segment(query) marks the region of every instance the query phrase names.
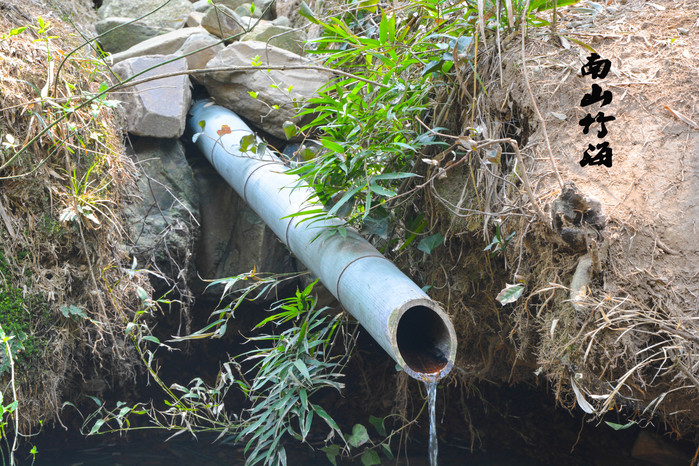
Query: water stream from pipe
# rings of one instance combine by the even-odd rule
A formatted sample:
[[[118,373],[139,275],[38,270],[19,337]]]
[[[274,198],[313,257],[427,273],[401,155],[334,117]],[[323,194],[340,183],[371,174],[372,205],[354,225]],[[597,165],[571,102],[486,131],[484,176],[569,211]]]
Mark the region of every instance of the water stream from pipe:
[[[437,381],[425,382],[425,384],[427,391],[430,425],[429,430],[429,458],[430,466],[437,466],[438,446],[436,431],[436,418],[435,414],[436,410],[435,406],[436,404]]]

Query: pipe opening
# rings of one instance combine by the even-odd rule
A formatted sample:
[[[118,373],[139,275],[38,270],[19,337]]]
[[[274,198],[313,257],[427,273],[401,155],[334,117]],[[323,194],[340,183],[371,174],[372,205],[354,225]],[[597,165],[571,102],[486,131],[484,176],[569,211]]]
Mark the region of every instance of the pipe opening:
[[[396,337],[398,349],[403,359],[409,368],[418,373],[438,373],[447,366],[450,346],[450,337],[446,324],[438,313],[425,306],[415,306],[407,310],[401,317],[398,324]]]

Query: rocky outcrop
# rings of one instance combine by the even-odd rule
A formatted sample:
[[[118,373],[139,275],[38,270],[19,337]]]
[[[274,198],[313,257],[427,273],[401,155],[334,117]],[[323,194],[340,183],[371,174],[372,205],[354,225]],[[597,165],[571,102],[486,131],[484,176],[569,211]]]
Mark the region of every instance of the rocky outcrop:
[[[171,282],[185,281],[196,292],[219,298],[220,289],[206,288],[207,282],[200,280],[233,276],[253,270],[278,273],[293,272],[295,267],[287,249],[264,223],[210,166],[196,168],[194,177],[185,157],[182,144],[178,139],[183,133],[191,97],[189,77],[185,74],[123,88],[116,97],[125,102],[128,133],[143,137],[135,141],[133,157],[143,171],[138,182],[142,198],[126,209],[134,245],[132,251],[141,267],[151,267]],[[295,116],[298,104],[314,94],[330,78],[329,74],[302,68],[311,62],[298,55],[303,53],[303,33],[286,27],[283,18],[274,22],[258,19],[270,2],[266,0],[251,7],[248,0],[215,1],[216,9],[206,1],[187,2],[187,14],[176,8],[171,19],[184,18],[197,26],[171,30],[141,20],[123,28],[121,38],[106,36],[115,41],[105,49],[112,51],[113,71],[122,79],[169,60],[199,50],[188,57],[163,65],[140,76],[136,79],[174,72],[226,66],[250,66],[256,57],[262,56],[262,64],[289,66],[288,70],[257,70],[192,76],[196,82],[205,82],[207,88],[216,99],[269,133],[283,138],[282,124]],[[124,23],[143,13],[134,3],[106,0],[100,14],[118,14],[123,17],[103,19],[100,26],[102,30]],[[236,42],[226,47],[220,41],[236,35],[236,41],[256,22],[256,28],[244,36],[244,43]],[[236,7],[246,16],[235,14]],[[195,261],[196,271],[189,265]]]
[[[139,21],[133,22],[133,18],[117,17],[108,17],[96,23],[95,26],[97,34],[102,35],[99,39],[100,45],[105,52],[114,53],[124,51],[137,44],[153,37],[169,32],[170,29],[152,26]],[[106,34],[104,34],[114,28],[118,28]]]
[[[180,281],[181,270],[187,266],[197,237],[199,212],[199,194],[196,188],[191,169],[185,157],[184,147],[178,139],[164,139],[142,138],[134,142],[132,157],[141,172],[138,182],[138,187],[142,197],[136,200],[126,207],[125,212],[130,237],[133,243],[131,253],[136,257],[141,268],[152,266],[160,274],[172,281]]]
[[[259,71],[231,72],[216,72],[205,75],[202,80],[210,95],[220,104],[232,110],[274,136],[284,139],[283,123],[287,120],[301,122],[295,117],[301,104],[315,94],[319,88],[328,82],[331,77],[330,73],[304,68],[312,62],[294,53],[258,41],[244,41],[230,44],[207,64],[207,68],[249,66],[257,59],[261,64]],[[266,70],[264,65],[287,66],[285,70]]]
[[[164,5],[163,0],[104,0],[101,7],[97,11],[99,17],[103,19],[110,17],[121,17],[138,18],[152,11],[154,12],[140,20],[146,24],[154,27],[179,28],[183,26],[187,17],[192,9],[192,3],[188,0],[170,0]]]
[[[199,276],[204,279],[210,279],[234,276],[255,269],[262,272],[283,273],[294,271],[290,255],[284,245],[265,224],[263,220],[252,210],[210,165],[195,169],[195,176],[199,189],[201,220],[201,226],[195,262]],[[201,282],[193,285],[194,291],[202,292],[207,283]],[[206,291],[212,296],[220,296],[221,289],[213,287]]]
[[[191,100],[191,93],[189,79],[185,74],[156,80],[129,87],[124,88],[123,100],[127,116],[127,130],[131,134],[161,138],[177,138],[183,135],[186,123],[186,114],[189,108]],[[123,61],[113,67],[113,71],[123,79],[128,78],[153,66],[157,65],[175,57],[174,55],[156,55],[152,56],[136,57]],[[178,60],[163,65],[140,76],[142,78],[160,74],[186,70],[186,60]]]

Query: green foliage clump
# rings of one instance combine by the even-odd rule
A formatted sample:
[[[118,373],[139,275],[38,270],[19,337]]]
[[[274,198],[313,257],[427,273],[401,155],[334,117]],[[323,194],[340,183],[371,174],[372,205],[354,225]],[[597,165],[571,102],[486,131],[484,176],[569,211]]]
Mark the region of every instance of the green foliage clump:
[[[41,334],[50,318],[50,309],[40,293],[35,293],[24,295],[22,290],[13,284],[12,279],[15,275],[4,255],[0,252],[0,272],[3,278],[0,282],[0,324],[7,334],[16,336],[10,342],[10,348],[17,365],[27,367],[33,359],[39,356],[43,351],[47,342],[46,337]],[[9,371],[9,360],[6,356],[4,347],[0,352],[2,359],[0,363],[0,375]],[[25,253],[19,252],[18,259],[24,258]]]
[[[317,298],[311,295],[314,282],[305,289],[297,291],[295,296],[283,300],[272,310],[276,313],[260,322],[255,328],[260,328],[273,321],[277,325],[289,322],[292,326],[278,334],[268,334],[249,338],[250,341],[272,344],[262,345],[246,354],[248,360],[256,360],[254,380],[243,389],[253,405],[249,410],[249,415],[236,439],[249,438],[245,451],[254,445],[247,459],[246,464],[255,464],[261,461],[266,465],[286,464],[285,442],[292,438],[302,442],[306,440],[315,414],[344,440],[342,432],[330,415],[319,405],[311,401],[313,394],[324,388],[342,389],[344,385],[337,380],[342,377],[341,368],[348,355],[331,356],[330,352],[340,323],[339,316],[332,318],[326,312],[326,308],[315,308]]]
[[[427,146],[441,143],[435,140],[430,113],[432,99],[437,88],[445,85],[444,76],[453,67],[453,55],[448,48],[460,41],[463,30],[459,31],[453,25],[431,29],[416,27],[393,14],[377,13],[359,7],[341,17],[332,17],[325,21],[308,16],[310,20],[324,27],[324,34],[313,42],[317,47],[310,52],[323,55],[326,67],[351,71],[351,77],[341,77],[321,89],[318,97],[310,100],[314,107],[302,112],[314,115],[315,119],[301,130],[317,134],[320,142],[326,151],[291,172],[300,176],[317,191],[321,203],[335,202],[328,213],[347,216],[349,223],[360,224],[373,212],[378,217],[384,218],[389,214],[378,206],[400,193],[397,188],[413,175],[415,161]],[[426,15],[418,21],[435,26],[437,17],[442,18],[445,12],[425,10]]]

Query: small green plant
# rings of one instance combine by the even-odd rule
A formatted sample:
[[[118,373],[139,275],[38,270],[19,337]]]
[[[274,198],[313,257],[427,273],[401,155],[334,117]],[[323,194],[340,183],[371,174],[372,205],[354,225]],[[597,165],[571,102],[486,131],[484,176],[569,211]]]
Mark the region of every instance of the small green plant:
[[[118,223],[114,209],[116,202],[108,198],[110,182],[103,177],[98,177],[96,182],[95,177],[91,177],[92,172],[99,166],[98,160],[94,160],[83,175],[79,175],[74,167],[70,175],[70,195],[65,201],[66,206],[59,215],[59,222],[74,222],[82,218],[86,219],[93,228],[99,228],[101,224],[100,218],[106,219],[116,227]]]
[[[343,389],[343,384],[338,381],[343,375],[340,370],[349,355],[331,356],[330,351],[337,336],[341,315],[331,317],[325,313],[326,308],[316,309],[316,298],[311,296],[314,282],[303,290],[297,291],[295,296],[283,300],[271,310],[275,314],[261,321],[255,328],[260,328],[271,323],[278,325],[290,323],[290,327],[278,334],[265,334],[248,339],[262,346],[244,354],[247,361],[256,360],[254,378],[245,391],[252,405],[236,440],[250,438],[245,448],[248,464],[255,464],[261,461],[266,465],[287,464],[284,442],[289,438],[305,441],[316,415],[345,441],[339,426],[321,406],[312,402],[313,394],[325,388]]]
[[[15,339],[15,335],[7,335],[0,324],[0,337],[5,353],[5,359],[8,361],[13,400],[10,404],[4,405],[4,394],[0,390],[0,435],[4,441],[9,459],[9,464],[12,466],[16,464],[14,454],[18,446],[18,438],[19,434],[18,429],[19,425],[18,402],[17,393],[15,383],[15,368],[13,356],[13,352],[10,342]],[[12,446],[9,445],[7,430],[8,421],[6,419],[6,415],[10,418],[14,418],[14,440]],[[4,452],[1,458],[6,465]]]
[[[511,239],[515,236],[516,232],[513,232],[505,238],[503,239],[500,229],[500,224],[496,222],[496,232],[490,244],[485,247],[483,251],[491,251],[491,257],[494,257],[497,253],[501,253],[505,251],[508,244]]]
[[[12,337],[0,352],[0,375],[10,373],[10,360],[24,369],[30,369],[31,361],[42,353],[46,344],[46,338],[42,335],[42,331],[50,321],[51,317],[49,308],[39,293],[32,293],[25,296],[21,289],[11,284],[17,277],[15,270],[9,263],[4,255],[0,252],[0,273],[4,278],[0,280],[0,324],[6,333]],[[11,352],[12,360],[8,355],[7,351]]]
[[[34,42],[44,42],[47,54],[47,78],[46,83],[40,92],[41,99],[47,98],[51,84],[54,68],[54,58],[51,52],[50,41],[59,37],[48,34],[51,29],[51,23],[43,19],[40,15],[37,19],[37,25],[30,25],[29,27],[35,31],[39,38],[34,40]]]
[[[379,451],[389,460],[396,460],[390,445],[392,438],[403,430],[409,423],[397,430],[393,430],[389,433],[386,428],[385,423],[386,418],[377,417],[373,415],[369,417],[369,423],[371,424],[381,440],[377,441],[372,440],[370,433],[363,424],[355,424],[352,429],[352,432],[345,435],[347,444],[344,450],[340,445],[334,444],[323,447],[322,450],[326,455],[327,459],[335,466],[337,466],[337,458],[343,456],[351,456],[354,458],[359,458],[364,466],[380,465],[381,461]],[[352,456],[351,448],[359,449],[360,452]]]

